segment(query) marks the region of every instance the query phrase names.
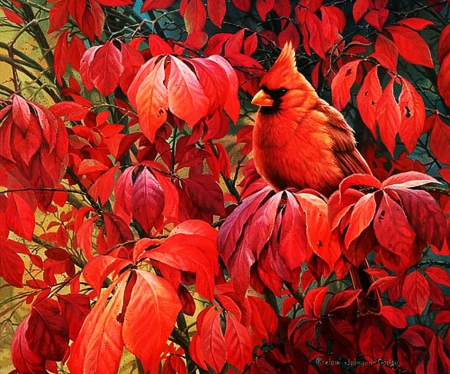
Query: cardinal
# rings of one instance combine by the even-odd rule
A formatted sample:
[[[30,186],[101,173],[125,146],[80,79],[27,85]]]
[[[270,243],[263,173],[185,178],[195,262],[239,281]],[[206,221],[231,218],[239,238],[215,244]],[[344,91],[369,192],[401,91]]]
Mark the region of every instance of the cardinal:
[[[357,149],[353,129],[349,126],[340,112],[318,96],[314,88],[296,68],[295,51],[289,42],[284,46],[280,55],[272,67],[261,80],[260,89],[253,98],[252,104],[260,106],[256,118],[253,134],[253,156],[255,166],[258,172],[274,189],[279,191],[291,187],[300,189],[311,188],[327,196],[336,191],[340,183],[345,177],[357,173],[372,174],[369,166]],[[355,288],[361,288],[364,294],[359,301],[359,309],[362,314],[379,313],[381,308],[379,292],[366,293],[374,279],[364,271],[369,266],[366,260],[359,267],[353,266],[350,271]]]

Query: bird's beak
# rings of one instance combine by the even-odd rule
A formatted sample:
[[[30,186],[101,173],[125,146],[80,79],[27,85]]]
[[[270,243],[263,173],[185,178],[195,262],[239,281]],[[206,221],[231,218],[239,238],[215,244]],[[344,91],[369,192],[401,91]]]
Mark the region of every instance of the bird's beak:
[[[253,98],[251,102],[254,105],[269,107],[273,106],[274,101],[269,94],[267,94],[264,90],[260,89]]]

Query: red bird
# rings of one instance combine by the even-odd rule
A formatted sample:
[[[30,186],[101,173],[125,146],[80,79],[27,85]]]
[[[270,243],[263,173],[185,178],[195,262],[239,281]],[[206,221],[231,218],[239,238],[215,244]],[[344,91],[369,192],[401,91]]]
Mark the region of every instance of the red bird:
[[[287,43],[273,66],[261,80],[259,92],[253,97],[252,104],[260,106],[256,118],[253,135],[253,154],[255,166],[260,175],[278,191],[291,187],[300,189],[311,188],[327,196],[334,192],[345,177],[357,173],[371,174],[371,170],[357,149],[353,129],[348,125],[340,112],[319,97],[312,86],[296,68],[295,52],[291,44]],[[351,274],[355,287],[363,289],[366,293],[373,280],[364,270],[369,264],[365,262],[358,268],[351,268]],[[382,305],[377,291],[365,296],[364,306],[360,304],[361,313],[365,313],[367,309],[378,314]]]

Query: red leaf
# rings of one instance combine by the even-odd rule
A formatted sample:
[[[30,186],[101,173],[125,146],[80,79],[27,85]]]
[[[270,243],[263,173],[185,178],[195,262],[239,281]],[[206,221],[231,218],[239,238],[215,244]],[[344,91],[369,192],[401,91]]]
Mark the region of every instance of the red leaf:
[[[164,69],[165,57],[156,63],[154,58],[142,66],[131,85],[128,92],[129,98],[132,104],[137,108],[139,116],[141,130],[148,139],[153,142],[155,137],[156,132],[165,122],[167,118],[168,102],[168,88],[164,85],[165,73]]]
[[[35,226],[35,218],[34,213],[31,209],[28,203],[20,196],[18,194],[12,193],[7,199],[6,214],[6,218],[9,226],[14,233],[23,238],[30,241],[32,240],[32,238]]]
[[[450,287],[450,276],[447,271],[443,268],[435,266],[431,266],[427,268],[426,267],[425,272],[431,279],[437,283],[445,286]]]
[[[328,264],[332,269],[340,254],[336,254],[335,252],[330,250],[330,239],[331,235],[328,217],[328,211],[326,202],[316,196],[305,193],[300,193],[295,196],[306,216],[306,231],[309,244],[314,252]]]
[[[265,21],[266,19],[267,13],[273,9],[274,4],[274,0],[256,0],[256,8],[262,20]]]
[[[304,307],[305,315],[314,317],[320,320],[322,313],[322,307],[329,287],[317,287],[319,288],[312,289],[307,293],[304,299]]]
[[[28,104],[26,100],[21,97],[17,95],[13,95],[12,102],[12,113],[14,122],[22,129],[25,134],[28,129],[32,118],[30,109]]]
[[[369,0],[356,0],[353,6],[352,10],[355,23],[358,23],[359,21],[364,15],[371,7],[373,3]]]
[[[89,66],[91,80],[102,95],[106,97],[114,91],[119,84],[119,80],[124,68],[123,69],[121,54],[112,42],[107,41],[102,47],[97,50],[91,64]]]
[[[61,0],[52,6],[49,13],[50,21],[50,25],[46,33],[51,33],[55,31],[60,30],[68,21],[69,16],[68,5],[68,0]]]
[[[130,265],[130,261],[109,256],[96,256],[95,258],[89,261],[85,266],[83,270],[83,275],[87,283],[92,286],[98,295],[100,296],[103,283],[107,275],[114,271],[117,273],[122,269],[129,265]]]
[[[212,306],[211,308],[204,309],[202,313],[203,314],[202,318],[198,317],[198,323],[197,327],[201,343],[201,347],[205,361],[209,364],[214,371],[219,373],[225,364],[227,356],[226,342],[221,329],[221,310],[216,311]]]
[[[256,50],[258,46],[258,34],[256,33],[252,33],[251,35],[244,39],[244,53],[249,56],[251,56]]]
[[[438,325],[439,324],[444,324],[448,325],[450,321],[450,311],[443,310],[445,311],[440,311],[436,316],[435,321],[434,319],[434,324]]]
[[[395,138],[401,122],[401,113],[400,108],[394,96],[394,79],[392,79],[385,88],[380,98],[376,107],[377,114],[377,118],[381,139],[388,150],[393,155],[396,144]]]
[[[276,0],[274,4],[273,10],[275,11],[280,18],[285,17],[290,17],[291,13],[291,5],[290,0]]]
[[[425,106],[422,98],[408,80],[402,78],[402,91],[399,98],[399,105],[402,118],[399,130],[399,134],[408,151],[412,154],[418,139],[423,132],[425,121]]]
[[[397,71],[398,51],[397,47],[394,42],[387,38],[381,34],[377,34],[377,38],[375,44],[375,52],[370,55],[373,58],[377,59],[381,64],[383,66],[395,72]]]
[[[16,24],[23,24],[24,21],[22,19],[17,13],[3,7],[0,7],[0,8],[4,13],[7,19],[12,22]]]
[[[298,203],[292,194],[287,194],[288,201],[286,205],[281,225],[279,244],[279,254],[288,268],[293,269],[299,268],[305,260],[307,251],[306,247],[307,243],[306,228],[306,223],[304,215],[300,211]]]
[[[251,336],[247,328],[240,323],[228,313],[226,315],[226,323],[225,340],[227,348],[227,362],[241,372],[243,371],[246,364],[250,364],[252,361],[252,357],[253,345]]]
[[[116,201],[114,207],[114,213],[121,217],[128,224],[131,220],[131,198],[133,194],[133,187],[132,176],[134,167],[130,167],[126,169],[118,179],[115,186],[115,195]]]
[[[276,333],[278,325],[278,317],[270,305],[265,301],[259,297],[249,296],[248,298],[251,308],[251,323],[253,339],[253,345],[261,345],[263,340],[270,341]]]
[[[144,371],[157,372],[157,368],[160,361],[160,356],[175,325],[176,319],[181,309],[181,304],[175,291],[168,281],[153,274],[145,271],[137,270],[132,272],[136,275],[136,281],[132,288],[124,318],[123,327],[123,339],[125,346],[130,352],[139,357],[144,367]]]
[[[378,67],[375,66],[368,72],[360,89],[357,96],[357,107],[364,122],[375,137],[377,133],[376,130],[377,108],[377,104],[382,94],[382,90],[381,85],[379,81],[378,74]]]
[[[143,167],[134,184],[132,197],[131,198],[131,208],[133,213],[133,217],[147,233],[150,233],[152,228],[162,213],[164,206],[164,192],[153,174],[147,167]]]
[[[358,347],[359,349],[365,357],[383,357],[384,354],[392,339],[393,332],[391,327],[384,319],[372,314],[368,314],[359,318],[356,325],[358,340]]]
[[[436,179],[428,175],[419,172],[413,171],[410,171],[394,175],[387,178],[382,184],[383,189],[387,187],[394,188],[392,187],[411,188],[417,187],[429,183],[439,183]]]
[[[366,14],[364,18],[367,22],[367,23],[375,28],[379,31],[382,31],[385,23],[389,15],[389,9],[388,11],[385,7],[377,9],[373,8]]]
[[[23,283],[22,279],[25,271],[25,266],[24,262],[17,252],[23,244],[14,242],[11,240],[0,240],[0,275],[6,282],[15,287],[19,288],[23,288]]]
[[[329,199],[328,204],[329,216],[331,228],[332,231],[338,227],[341,221],[346,215],[358,200],[364,195],[362,192],[352,189],[348,189],[341,197],[339,192],[333,193]]]
[[[107,240],[106,245],[108,249],[113,247],[119,244],[124,243],[128,241],[132,241],[134,238],[132,233],[128,224],[118,216],[104,211],[103,215],[107,236]]]
[[[403,311],[399,309],[392,306],[387,305],[382,307],[381,311],[381,315],[386,318],[391,325],[396,328],[403,329],[407,327],[407,320],[406,316]]]
[[[251,4],[251,0],[232,0],[233,4],[237,7],[236,8],[242,11],[247,12],[250,10]]]
[[[168,219],[173,221],[178,222],[179,202],[179,195],[177,190],[173,183],[164,175],[155,170],[155,175],[164,193],[164,206],[163,215]]]
[[[416,237],[401,206],[385,193],[384,194],[375,217],[373,225],[378,242],[385,248],[398,255],[403,256],[409,256],[410,251]]]
[[[337,74],[334,78],[331,85],[333,97],[333,104],[338,110],[342,110],[346,105],[350,98],[350,90],[353,85],[355,81],[360,60],[356,60],[346,64],[340,68]]]
[[[395,191],[399,196],[408,220],[416,235],[426,242],[435,245],[439,250],[442,248],[447,232],[445,215],[437,203],[428,192],[419,190],[396,189]]]
[[[250,270],[256,259],[252,249],[247,246],[242,246],[232,255],[226,264],[230,274],[230,278],[232,279],[234,288],[236,292],[239,296],[245,295],[249,286],[250,282]]]
[[[323,59],[325,60],[325,56],[326,48],[325,33],[323,29],[323,24],[316,14],[311,11],[307,11],[306,16],[306,24],[310,39],[309,42],[310,47]]]
[[[118,318],[121,314],[123,306],[123,302],[126,285],[126,279],[130,276],[130,272],[125,272],[114,282],[109,287],[101,296],[87,317],[77,338],[71,346],[71,354],[67,364],[71,374],[81,374],[88,373],[105,374],[116,373],[118,370],[123,349],[123,344],[122,332],[123,322]],[[154,334],[144,334],[142,329],[138,335],[150,338]],[[154,309],[148,309],[144,315]],[[101,361],[98,357],[102,357]]]
[[[169,44],[164,40],[162,38],[155,34],[150,34],[148,38],[149,47],[152,54],[154,56],[170,54],[174,54],[173,50]]]
[[[77,294],[70,294],[66,295],[57,295],[58,299],[59,306],[61,313],[66,319],[69,325],[69,338],[74,341],[77,337],[80,331],[84,321],[90,311],[90,299],[87,295]]]
[[[226,101],[224,105],[224,108],[231,120],[236,124],[239,116],[240,110],[240,102],[238,98],[238,92],[239,84],[237,76],[235,71],[228,61],[221,56],[217,55],[213,55],[208,58],[219,64],[222,69],[226,72],[228,80],[227,83],[228,92],[226,96]]]
[[[222,108],[226,101],[228,92],[227,75],[223,68],[209,58],[207,59],[195,59],[191,60],[194,66],[195,70],[205,94],[209,99],[210,102],[209,107],[209,114],[216,113],[218,108]]]
[[[50,299],[43,299],[36,302],[33,306],[29,317],[27,330],[25,334],[30,349],[35,352],[39,352],[40,356],[49,360],[58,361],[62,360],[68,347],[69,337],[69,326],[65,317],[60,314],[57,302]]]
[[[400,335],[399,339],[403,339],[404,340],[409,344],[414,347],[426,347],[427,345],[425,342],[424,338],[419,332],[419,328],[422,326],[410,326],[405,332]]]
[[[368,228],[364,229],[358,237],[349,244],[348,248],[342,248],[342,251],[345,256],[353,265],[358,266],[364,261],[367,256],[373,249],[375,244],[376,244],[375,235],[372,228],[369,226]],[[344,269],[345,273],[348,270]]]
[[[447,57],[450,53],[450,25],[447,25],[442,31],[440,37],[439,36],[438,51],[438,61],[441,65],[445,57]]]
[[[405,281],[403,287],[403,295],[407,304],[415,313],[421,315],[427,305],[429,300],[430,292],[428,282],[424,276],[420,272],[416,270],[406,276]]]
[[[56,116],[64,119],[64,121],[79,121],[83,120],[90,111],[90,108],[81,105],[75,102],[65,101],[56,103],[50,107],[50,111]]]
[[[352,213],[350,219],[349,226],[347,232],[345,236],[345,246],[348,248],[351,242],[354,240],[369,226],[373,219],[375,214],[376,208],[375,193],[370,193],[360,198],[355,205]]]
[[[116,173],[118,171],[118,167],[112,167],[107,171],[100,176],[91,186],[88,191],[91,196],[97,201],[99,199],[101,204],[106,204],[110,197],[114,188]]]
[[[80,73],[81,77],[86,89],[90,90],[95,87],[91,75],[91,66],[95,57],[96,53],[102,46],[95,46],[86,50],[81,59],[80,64]]]
[[[120,43],[121,51],[121,60],[123,67],[123,72],[120,77],[119,83],[121,88],[123,92],[127,92],[131,84],[137,73],[145,61],[140,52],[128,44]]]
[[[191,34],[196,32],[203,31],[204,26],[206,21],[206,13],[204,5],[201,0],[190,0],[186,8],[185,12],[183,16],[188,34]]]
[[[173,4],[175,0],[145,0],[143,4],[141,9],[141,13],[142,13],[153,10],[154,9],[164,9],[169,7]]]
[[[29,347],[25,334],[29,327],[29,323],[30,315],[28,315],[19,325],[16,329],[11,346],[11,354],[12,362],[18,373],[31,374],[47,374],[46,365],[46,360],[38,354],[32,351]]]
[[[450,164],[450,155],[448,151],[450,144],[450,126],[443,122],[438,114],[433,114],[426,119],[432,124],[432,129],[430,141],[430,148],[435,156],[443,163]],[[449,69],[450,67],[450,58],[449,61]]]
[[[419,31],[430,25],[434,25],[432,21],[421,18],[412,17],[410,18],[406,18],[397,22],[397,24],[401,24],[402,25],[407,26],[417,31]]]
[[[53,66],[55,75],[60,86],[64,85],[63,84],[62,79],[67,67],[69,46],[67,40],[68,32],[67,30],[60,33],[55,49],[54,54],[54,62]]]
[[[76,237],[78,245],[84,252],[88,260],[93,259],[92,240],[93,226],[98,217],[90,218],[81,224],[76,231]]]
[[[218,271],[218,255],[215,241],[208,240],[208,237],[197,235],[177,234],[170,237],[159,247],[151,251],[145,256],[180,270],[196,274],[196,289],[199,294],[209,300],[213,302],[214,294],[214,278]]]
[[[294,23],[289,21],[285,29],[281,31],[279,35],[278,36],[278,44],[280,47],[284,46],[289,40],[292,44],[292,48],[293,47],[295,51],[298,47],[300,43],[300,37],[298,29]]]
[[[213,23],[218,27],[221,28],[222,22],[224,18],[226,11],[226,1],[224,0],[208,0],[207,4],[208,14],[211,21]]]
[[[378,189],[382,186],[379,180],[373,176],[369,174],[353,174],[343,180],[340,184],[339,188],[340,198],[341,198],[347,189],[351,187],[358,186],[363,186],[372,187]]]
[[[434,65],[429,48],[429,47],[419,33],[407,27],[394,25],[386,27],[386,29],[392,36],[400,54],[405,60],[413,64],[422,65],[433,69]]]
[[[249,221],[258,209],[268,197],[272,190],[268,187],[245,199],[242,204],[237,207],[229,216],[220,228],[218,239],[218,248],[221,256],[227,265],[231,257],[237,250],[238,240],[239,242],[246,222]]]
[[[445,104],[450,107],[450,53],[443,60],[439,70],[437,82],[438,90],[440,94],[444,100]]]
[[[186,191],[192,202],[199,210],[212,214],[221,216],[225,214],[223,193],[220,187],[216,182],[212,175],[199,175],[197,176],[192,176],[184,180]]]
[[[87,8],[82,18],[78,24],[82,32],[87,35],[91,42],[94,42],[94,38],[96,35],[98,39],[102,39],[102,32],[104,28],[105,20],[105,15],[102,8],[98,2],[92,0],[89,4],[91,9]]]
[[[128,5],[133,4],[133,1],[131,0],[97,0],[99,3],[105,6],[124,6]]]
[[[326,307],[326,313],[331,313],[340,309],[347,308],[356,300],[361,292],[360,288],[359,290],[346,290],[338,292],[331,297]]]
[[[170,61],[172,62],[167,86],[168,90],[168,94],[169,108],[174,115],[187,122],[188,126],[191,127],[207,114],[209,107],[209,100],[205,95],[204,91],[196,76],[182,60],[172,56]]]
[[[105,165],[101,162],[97,160],[93,159],[84,159],[81,163],[77,172],[81,175],[85,174],[101,172],[107,170],[108,170],[108,166]]]

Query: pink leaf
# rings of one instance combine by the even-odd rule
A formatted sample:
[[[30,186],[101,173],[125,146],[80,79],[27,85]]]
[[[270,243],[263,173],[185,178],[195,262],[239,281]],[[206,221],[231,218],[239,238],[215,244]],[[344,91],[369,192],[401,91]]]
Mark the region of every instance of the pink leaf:
[[[134,218],[148,234],[150,233],[152,228],[162,213],[164,206],[164,192],[153,174],[147,167],[143,167],[134,184],[132,197],[131,198],[131,206]]]

